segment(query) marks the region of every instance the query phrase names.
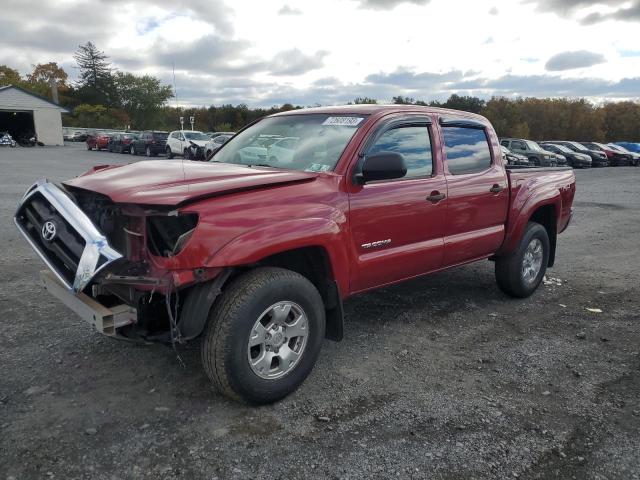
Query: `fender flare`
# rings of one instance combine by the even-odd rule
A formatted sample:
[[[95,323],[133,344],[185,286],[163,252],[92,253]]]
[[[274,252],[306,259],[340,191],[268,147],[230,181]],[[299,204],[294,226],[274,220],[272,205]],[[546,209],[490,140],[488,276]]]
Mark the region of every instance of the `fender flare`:
[[[517,247],[524,233],[527,224],[533,215],[539,208],[549,206],[554,207],[555,215],[555,230],[558,231],[558,223],[562,209],[562,199],[560,194],[555,188],[544,191],[532,191],[527,189],[526,195],[522,195],[518,194],[512,205],[509,215],[509,222],[510,226],[506,232],[505,239],[497,254],[499,256],[512,253]],[[555,244],[555,240],[550,238],[551,244]]]
[[[270,256],[292,250],[308,247],[322,247],[327,254],[332,276],[338,287],[341,296],[346,294],[349,289],[349,267],[348,242],[345,229],[336,221],[326,218],[306,218],[281,221],[246,232],[230,241],[206,260],[206,267],[234,267],[254,264]]]

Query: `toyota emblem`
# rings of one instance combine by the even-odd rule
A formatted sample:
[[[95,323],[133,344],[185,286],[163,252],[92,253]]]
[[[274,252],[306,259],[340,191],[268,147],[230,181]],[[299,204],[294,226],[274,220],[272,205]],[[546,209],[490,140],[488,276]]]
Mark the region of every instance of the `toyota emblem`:
[[[51,241],[55,238],[57,233],[56,224],[52,221],[47,221],[43,224],[41,234],[42,234],[42,238],[47,241]]]

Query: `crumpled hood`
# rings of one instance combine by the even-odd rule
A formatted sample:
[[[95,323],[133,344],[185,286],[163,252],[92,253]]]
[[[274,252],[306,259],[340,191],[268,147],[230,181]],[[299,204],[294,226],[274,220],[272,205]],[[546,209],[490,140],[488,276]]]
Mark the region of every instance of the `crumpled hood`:
[[[204,147],[208,142],[208,140],[188,140],[188,142],[192,142],[196,144],[197,146]]]
[[[142,161],[122,166],[99,166],[78,177],[63,183],[67,185],[99,193],[107,196],[117,203],[130,203],[150,205],[166,205],[175,206],[202,198],[258,188],[314,180],[316,173],[208,162],[201,162],[177,160],[158,160],[156,161]]]

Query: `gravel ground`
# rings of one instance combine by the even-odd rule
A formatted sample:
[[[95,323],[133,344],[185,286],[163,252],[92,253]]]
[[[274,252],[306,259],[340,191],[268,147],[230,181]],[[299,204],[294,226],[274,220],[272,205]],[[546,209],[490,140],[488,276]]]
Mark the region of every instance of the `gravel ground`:
[[[614,168],[579,171],[574,222],[559,239],[557,265],[548,274],[557,279],[526,300],[508,299],[495,286],[492,263],[482,262],[353,298],[346,303],[346,333],[342,343],[326,341],[315,371],[295,394],[272,406],[252,408],[226,400],[211,387],[201,367],[196,344],[179,352],[187,365],[182,367],[170,347],[133,345],[100,336],[49,295],[36,283],[37,273],[44,266],[17,233],[11,221],[16,201],[32,181],[45,175],[54,180],[66,179],[96,164],[130,162],[130,156],[85,151],[80,144],[62,148],[0,149],[0,308],[0,478],[270,478],[477,478],[640,479],[640,293],[638,284],[640,265],[640,168]]]

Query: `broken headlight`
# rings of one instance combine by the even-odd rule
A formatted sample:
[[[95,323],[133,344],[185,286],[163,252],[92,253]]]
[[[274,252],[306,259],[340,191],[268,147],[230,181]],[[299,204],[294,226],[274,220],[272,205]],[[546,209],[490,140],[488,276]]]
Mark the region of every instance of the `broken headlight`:
[[[193,233],[198,222],[198,218],[197,214],[181,214],[173,216],[148,216],[146,220],[147,238],[147,247],[152,254],[157,256],[170,257],[176,255],[182,250]]]

